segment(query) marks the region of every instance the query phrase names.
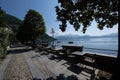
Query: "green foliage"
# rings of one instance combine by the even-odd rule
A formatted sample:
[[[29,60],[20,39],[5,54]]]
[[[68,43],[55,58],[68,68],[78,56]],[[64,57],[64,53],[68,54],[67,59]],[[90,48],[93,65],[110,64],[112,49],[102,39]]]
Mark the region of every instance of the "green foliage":
[[[5,56],[7,52],[8,41],[9,39],[8,40],[9,36],[9,30],[6,26],[6,25],[2,19],[3,15],[4,17],[5,12],[2,10],[0,10],[0,59],[3,58],[5,58]]]
[[[8,40],[9,36],[9,32],[8,29],[3,27],[4,28],[0,28],[0,58],[4,58],[7,52],[8,41],[9,39]]]
[[[91,23],[94,19],[96,21],[99,29],[102,30],[104,27],[111,28],[118,23],[118,0],[108,0],[110,1],[104,0],[57,0],[59,1],[57,2],[61,4],[55,7],[56,8],[57,18],[58,21],[62,22],[61,26],[60,24],[60,29],[63,31],[65,31],[67,26],[67,21],[76,29],[74,30],[78,30],[82,24],[83,28],[83,33],[85,33],[85,30],[86,32],[88,25],[89,27]]]
[[[4,34],[3,42],[4,40],[3,46],[5,55],[7,53],[7,49],[9,37],[9,32],[8,31],[4,31],[4,32],[3,36]]]
[[[19,27],[19,30],[17,36],[18,40],[20,40],[22,42],[35,41],[35,39],[36,39],[42,34],[46,32],[46,28],[45,25],[42,15],[40,14],[34,10],[30,9],[25,16],[23,23],[23,25]]]
[[[3,47],[2,48],[0,44],[0,59],[6,58],[5,57],[5,55]]]

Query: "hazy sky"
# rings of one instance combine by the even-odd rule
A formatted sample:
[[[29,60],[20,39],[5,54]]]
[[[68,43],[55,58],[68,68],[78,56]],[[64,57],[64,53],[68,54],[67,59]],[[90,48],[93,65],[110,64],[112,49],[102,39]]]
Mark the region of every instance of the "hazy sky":
[[[110,28],[104,28],[104,30],[99,30],[97,27],[96,23],[94,21],[88,29],[85,34],[84,34],[80,31],[82,30],[80,27],[79,31],[75,31],[73,27],[71,27],[73,26],[68,24],[68,26],[66,32],[61,32],[60,28],[59,30],[59,24],[61,23],[56,21],[56,17],[55,6],[58,5],[57,0],[0,0],[0,4],[3,10],[7,13],[17,17],[22,20],[23,20],[25,15],[29,9],[33,9],[37,11],[41,14],[42,14],[43,17],[46,25],[47,31],[48,34],[51,35],[51,31],[52,27],[54,28],[55,32],[55,36],[60,35],[71,34],[85,35],[89,35],[98,36],[107,34],[114,33],[118,32],[118,25],[116,25],[112,28],[108,29]]]

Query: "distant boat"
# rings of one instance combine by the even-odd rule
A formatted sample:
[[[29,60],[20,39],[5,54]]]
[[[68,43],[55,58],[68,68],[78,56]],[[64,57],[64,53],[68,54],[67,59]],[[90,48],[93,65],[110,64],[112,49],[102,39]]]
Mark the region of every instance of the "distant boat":
[[[57,41],[57,43],[60,43],[60,41]]]
[[[67,43],[72,44],[73,44],[73,41],[70,41]]]

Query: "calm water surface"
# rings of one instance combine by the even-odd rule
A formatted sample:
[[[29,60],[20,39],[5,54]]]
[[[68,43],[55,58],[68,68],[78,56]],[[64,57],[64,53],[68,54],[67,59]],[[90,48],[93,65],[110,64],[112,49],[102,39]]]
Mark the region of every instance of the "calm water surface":
[[[73,41],[73,44],[76,45],[83,45],[84,48],[83,49],[84,51],[93,52],[97,54],[101,54],[112,55],[117,56],[118,50],[118,38],[114,37],[116,38],[85,38],[79,39],[81,38],[73,39],[65,39],[57,40],[55,43],[56,46],[59,47],[60,47],[65,44],[68,44],[69,41]],[[105,50],[95,50],[97,49],[107,49]],[[95,49],[87,49],[89,48],[97,48]],[[110,50],[116,50],[114,51],[108,51]],[[60,41],[60,43],[56,43],[59,41]]]

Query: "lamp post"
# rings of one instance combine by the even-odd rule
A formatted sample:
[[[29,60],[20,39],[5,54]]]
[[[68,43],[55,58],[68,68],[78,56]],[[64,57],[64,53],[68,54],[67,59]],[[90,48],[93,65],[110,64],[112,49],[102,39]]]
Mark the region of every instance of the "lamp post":
[[[53,38],[54,38],[54,34],[55,32],[53,27],[51,33]],[[52,48],[54,45],[54,39],[53,41]]]

